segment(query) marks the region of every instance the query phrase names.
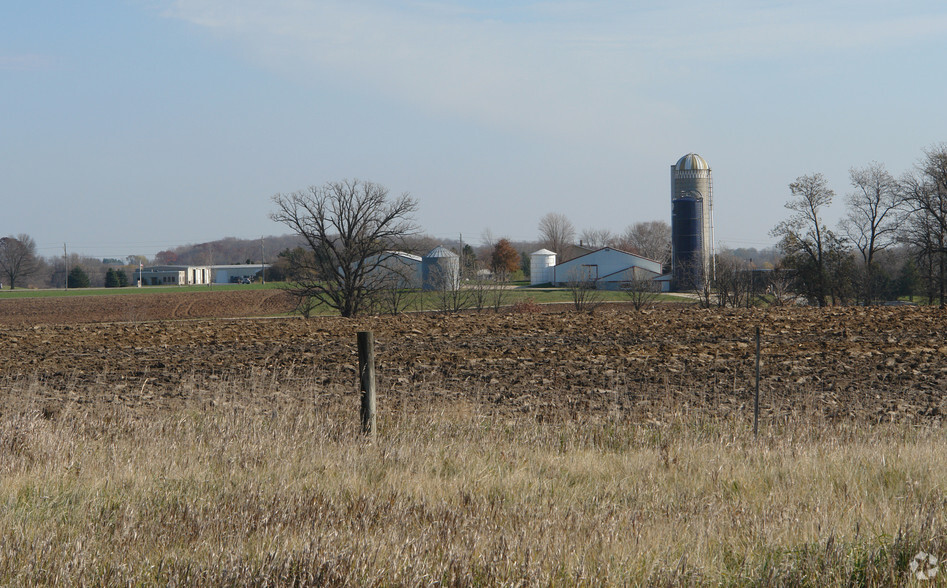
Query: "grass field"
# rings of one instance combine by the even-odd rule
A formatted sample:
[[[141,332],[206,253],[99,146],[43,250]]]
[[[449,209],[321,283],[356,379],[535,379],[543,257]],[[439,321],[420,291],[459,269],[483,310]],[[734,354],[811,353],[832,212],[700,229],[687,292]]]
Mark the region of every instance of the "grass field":
[[[161,293],[179,293],[245,291],[286,288],[286,284],[276,282],[263,285],[258,283],[246,285],[236,284],[219,284],[195,286],[158,286],[115,288],[53,289],[32,289],[0,290],[0,299],[46,298],[82,296],[111,295],[135,295]],[[503,302],[505,306],[529,300],[538,304],[573,303],[572,293],[567,288],[530,288],[522,283],[505,291]],[[408,311],[438,310],[440,305],[437,293],[411,291],[404,294],[404,308]],[[616,291],[602,291],[596,293],[596,300],[603,302],[625,302],[629,300],[624,293]],[[654,302],[679,302],[687,299],[679,296],[671,295],[659,295]],[[314,314],[331,315],[336,312],[326,306],[316,307]]]
[[[226,400],[250,386],[264,397],[281,394],[270,380],[218,382],[207,404],[144,419],[119,407],[91,406],[51,414],[27,403],[0,416],[0,536],[0,584],[7,585],[688,585],[915,586],[908,565],[917,552],[946,553],[944,489],[947,485],[947,439],[940,428],[830,424],[797,412],[755,438],[746,420],[700,419],[669,409],[664,424],[633,424],[607,419],[547,424],[528,418],[497,421],[461,404],[449,410],[380,415],[378,437],[372,444],[359,435],[355,407],[324,399],[273,409]],[[7,390],[23,397],[41,396],[40,390]]]

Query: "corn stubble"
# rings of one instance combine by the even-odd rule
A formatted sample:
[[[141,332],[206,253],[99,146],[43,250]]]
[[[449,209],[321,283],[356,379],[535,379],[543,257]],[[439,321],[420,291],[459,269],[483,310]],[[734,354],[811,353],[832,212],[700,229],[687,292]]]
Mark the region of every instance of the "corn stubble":
[[[489,416],[477,405],[454,404],[436,409],[379,413],[379,435],[373,444],[360,437],[355,393],[328,394],[283,404],[251,403],[233,389],[255,387],[265,396],[268,381],[199,382],[214,401],[147,416],[119,406],[70,404],[53,413],[22,399],[42,395],[41,383],[10,385],[0,421],[0,585],[189,585],[532,585],[569,584],[886,585],[911,583],[908,566],[917,551],[944,555],[947,441],[941,428],[825,422],[803,408],[786,407],[780,420],[765,423],[757,440],[744,416],[727,419],[682,413],[669,403],[660,421],[634,423],[615,415],[550,423],[530,417]]]

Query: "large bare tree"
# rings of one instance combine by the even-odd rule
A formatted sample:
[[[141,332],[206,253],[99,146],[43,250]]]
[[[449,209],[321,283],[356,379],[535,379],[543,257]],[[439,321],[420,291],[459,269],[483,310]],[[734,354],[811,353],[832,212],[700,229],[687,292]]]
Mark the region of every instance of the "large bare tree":
[[[652,221],[639,222],[627,227],[619,240],[619,248],[632,253],[658,261],[664,264],[669,263],[671,252],[671,227],[667,222],[656,220]]]
[[[945,281],[945,275],[947,268],[947,260],[945,254],[947,242],[947,235],[943,231],[940,225],[932,215],[921,211],[915,211],[908,215],[899,230],[899,241],[907,245],[914,256],[918,267],[923,273],[925,279],[929,305],[934,303],[935,298],[944,299]]]
[[[848,212],[841,226],[843,231],[860,253],[864,267],[863,303],[867,305],[875,300],[874,286],[875,254],[894,244],[902,201],[899,197],[898,183],[885,168],[883,164],[874,162],[863,168],[850,168],[850,176],[851,184],[856,190],[847,196]]]
[[[828,182],[821,173],[799,177],[789,185],[792,197],[784,206],[795,213],[791,217],[781,222],[771,231],[771,235],[780,239],[779,247],[785,255],[798,261],[796,268],[804,278],[808,295],[820,306],[826,306],[829,287],[826,272],[826,250],[835,237],[823,223],[821,216],[822,209],[830,205],[835,194],[828,186]]]
[[[540,219],[538,227],[540,239],[543,243],[543,246],[557,254],[557,263],[563,262],[570,246],[574,244],[575,238],[575,229],[573,225],[566,216],[560,213],[555,213],[549,212]]]
[[[912,228],[913,235],[910,240],[922,246],[921,251],[923,255],[927,256],[932,270],[937,267],[939,296],[941,306],[947,306],[945,298],[945,267],[947,267],[947,245],[944,240],[947,235],[947,144],[939,144],[925,150],[925,155],[917,165],[915,171],[905,174],[900,182],[902,198],[911,218],[905,225]]]
[[[36,255],[36,243],[29,235],[20,234],[15,237],[11,236],[0,238],[0,271],[10,284],[11,289],[15,288],[17,280],[22,280],[36,272],[39,267],[39,261]]]
[[[271,218],[288,226],[307,242],[307,255],[294,256],[289,260],[297,279],[287,288],[302,301],[317,300],[336,310],[344,317],[356,316],[385,284],[383,280],[374,279],[384,270],[393,250],[399,248],[404,238],[418,231],[413,218],[418,202],[406,193],[390,199],[388,189],[378,184],[356,179],[328,183],[288,194],[278,194],[272,197],[278,211],[271,214]]]

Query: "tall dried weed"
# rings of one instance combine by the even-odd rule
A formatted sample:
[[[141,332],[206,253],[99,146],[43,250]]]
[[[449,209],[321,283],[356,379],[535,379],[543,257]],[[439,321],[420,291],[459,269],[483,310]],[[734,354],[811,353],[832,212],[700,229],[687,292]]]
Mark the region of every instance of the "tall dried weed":
[[[205,401],[172,411],[141,412],[104,400],[43,406],[43,384],[34,380],[6,390],[0,426],[0,585],[196,585],[536,585],[567,584],[885,585],[910,583],[909,560],[920,550],[945,556],[945,489],[947,485],[947,442],[942,429],[826,423],[809,418],[804,405],[783,407],[755,440],[745,418],[707,418],[669,406],[662,419],[634,424],[615,414],[595,419],[546,422],[533,418],[492,417],[477,406],[454,403],[427,410],[380,411],[378,437],[373,444],[360,437],[356,394],[319,390],[319,383],[300,378],[287,383],[259,375],[231,382],[195,377],[181,384],[202,390]]]

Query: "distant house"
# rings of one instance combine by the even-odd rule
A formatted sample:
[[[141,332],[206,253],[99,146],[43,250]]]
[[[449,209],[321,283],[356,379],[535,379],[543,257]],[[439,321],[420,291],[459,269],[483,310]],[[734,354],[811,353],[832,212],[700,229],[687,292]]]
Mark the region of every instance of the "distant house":
[[[576,281],[593,283],[596,289],[617,290],[635,280],[647,279],[651,280],[661,277],[662,267],[661,262],[609,247],[605,247],[558,264],[548,270],[553,286],[562,286]]]
[[[140,279],[142,285],[195,285],[210,284],[212,272],[210,266],[194,266],[160,265],[135,270],[133,282],[137,284]]]

